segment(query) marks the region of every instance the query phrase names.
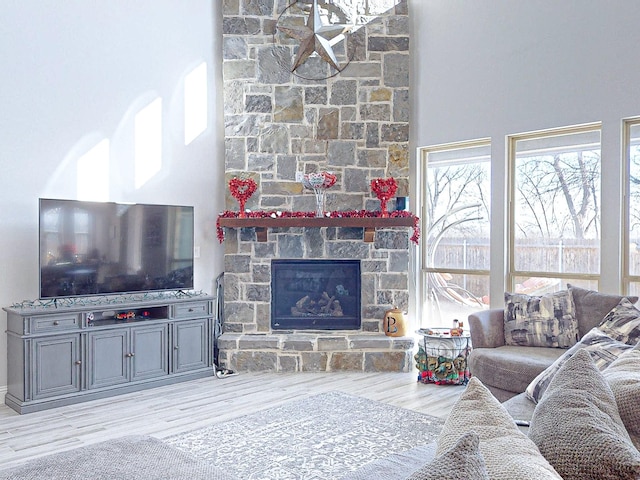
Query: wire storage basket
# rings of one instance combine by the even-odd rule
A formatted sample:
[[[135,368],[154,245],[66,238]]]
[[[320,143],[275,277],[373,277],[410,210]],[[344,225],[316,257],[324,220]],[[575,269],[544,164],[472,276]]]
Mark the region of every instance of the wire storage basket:
[[[418,380],[423,383],[432,383],[440,385],[463,385],[468,383],[471,374],[468,369],[467,358],[471,347],[469,335],[452,336],[436,329],[418,330],[423,336],[423,341],[414,357],[416,363],[416,367],[419,371]]]

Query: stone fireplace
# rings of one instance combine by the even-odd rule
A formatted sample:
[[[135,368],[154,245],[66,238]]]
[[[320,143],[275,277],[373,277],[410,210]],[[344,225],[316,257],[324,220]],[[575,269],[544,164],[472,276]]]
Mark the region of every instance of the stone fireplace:
[[[326,193],[327,211],[375,211],[381,206],[370,188],[371,179],[394,177],[398,184],[397,196],[409,195],[409,26],[406,0],[345,0],[319,1],[324,19],[356,26],[351,34],[334,48],[340,60],[348,59],[348,66],[338,74],[322,80],[309,80],[292,74],[290,68],[297,50],[296,41],[278,38],[276,26],[284,9],[292,2],[281,0],[223,0],[223,59],[226,183],[233,177],[254,178],[259,188],[246,204],[247,209],[265,211],[314,212],[316,197],[299,183],[299,174],[330,170],[338,180]],[[413,338],[385,336],[382,330],[383,312],[395,306],[407,310],[409,301],[409,272],[410,228],[402,227],[379,228],[365,239],[364,228],[348,226],[303,226],[268,228],[225,228],[224,324],[219,343],[221,363],[238,371],[411,371]],[[337,329],[325,324],[318,328],[299,328],[295,325],[273,324],[272,283],[274,260],[358,261],[360,269],[360,301],[359,324]],[[331,73],[321,59],[311,56],[305,64],[306,73]],[[304,22],[304,0],[286,12]],[[237,201],[227,194],[226,209],[238,211]],[[336,292],[326,292],[330,299]]]
[[[226,229],[224,291],[224,332],[219,341],[221,361],[230,368],[241,371],[321,371],[347,370],[368,371],[409,371],[412,367],[413,338],[384,336],[382,324],[385,311],[396,305],[404,309],[408,307],[410,233],[407,228],[377,229],[373,243],[363,242],[363,228],[314,228],[269,229],[267,242],[257,242],[255,228]],[[337,261],[348,259],[358,259],[360,270],[360,327],[356,329],[279,329],[272,326],[272,296],[278,293],[272,291],[273,259],[317,259]],[[350,284],[342,288],[353,290]]]

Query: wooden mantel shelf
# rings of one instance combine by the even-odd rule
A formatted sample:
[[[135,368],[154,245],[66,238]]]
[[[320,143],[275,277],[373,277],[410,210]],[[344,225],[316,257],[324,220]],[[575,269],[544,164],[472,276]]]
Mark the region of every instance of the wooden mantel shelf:
[[[406,216],[404,217],[285,217],[267,217],[257,218],[253,217],[241,218],[220,217],[218,221],[219,227],[240,228],[256,228],[257,241],[264,243],[267,239],[267,228],[320,227],[341,227],[364,228],[364,242],[374,242],[375,228],[396,227],[413,227],[415,222],[415,216]]]

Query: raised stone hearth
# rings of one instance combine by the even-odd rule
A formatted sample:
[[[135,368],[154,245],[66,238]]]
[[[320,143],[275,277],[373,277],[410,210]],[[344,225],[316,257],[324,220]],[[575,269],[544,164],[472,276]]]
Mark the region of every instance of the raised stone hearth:
[[[369,372],[392,371],[408,371],[412,366],[412,351],[414,343],[412,338],[402,337],[388,337],[379,333],[347,332],[306,332],[278,333],[267,334],[225,334],[221,337],[220,348],[227,353],[231,368],[241,371],[269,371],[292,372],[360,371]]]
[[[337,183],[326,192],[326,209],[332,211],[380,210],[380,203],[369,187],[373,179],[394,177],[398,185],[397,196],[409,195],[409,20],[406,0],[346,0],[318,1],[324,21],[355,25],[345,42],[339,42],[333,47],[341,63],[349,63],[337,76],[320,57],[308,57],[303,71],[323,80],[309,80],[290,73],[298,42],[283,37],[275,30],[281,14],[291,2],[283,0],[223,0],[223,58],[226,182],[235,177],[252,177],[259,187],[246,204],[248,210],[310,212],[316,210],[313,192],[304,190],[296,174],[329,171],[336,175]],[[238,371],[411,371],[413,339],[386,337],[382,331],[383,312],[395,306],[408,309],[410,227],[377,228],[373,242],[363,242],[363,229],[338,226],[277,228],[260,229],[225,227],[224,326],[219,345],[221,364]],[[304,331],[271,329],[271,259],[358,259],[361,267],[361,322],[359,330]],[[290,22],[304,22],[307,0],[287,10]],[[226,208],[237,211],[238,203],[228,194]]]

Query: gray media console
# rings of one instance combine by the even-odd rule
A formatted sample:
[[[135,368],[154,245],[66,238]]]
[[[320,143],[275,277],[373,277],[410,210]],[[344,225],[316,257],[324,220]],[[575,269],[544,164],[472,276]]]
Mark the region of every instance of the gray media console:
[[[88,304],[51,307],[13,307],[4,309],[7,313],[8,382],[5,404],[20,413],[27,413],[138,390],[213,375],[213,346],[214,338],[213,297],[202,294],[182,298],[166,295],[140,300],[109,303],[108,301]]]

